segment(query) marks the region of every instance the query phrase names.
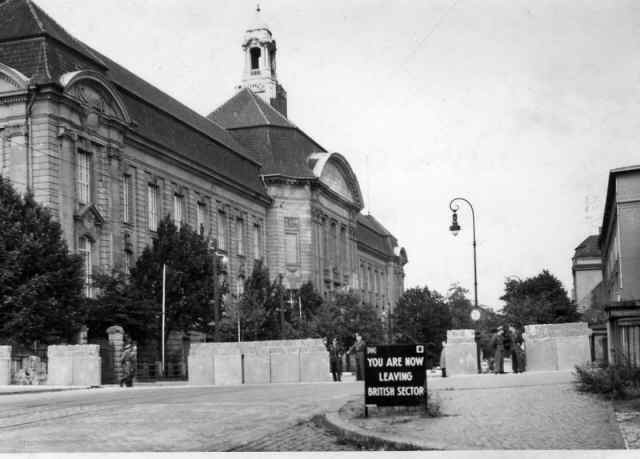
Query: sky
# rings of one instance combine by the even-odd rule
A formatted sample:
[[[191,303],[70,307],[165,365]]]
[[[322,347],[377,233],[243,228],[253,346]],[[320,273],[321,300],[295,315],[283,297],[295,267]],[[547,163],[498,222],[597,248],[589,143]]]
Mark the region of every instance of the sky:
[[[547,268],[560,279],[569,293],[572,287],[571,260],[576,246],[600,227],[609,169],[640,164],[640,1],[461,0],[397,1],[357,0],[270,0],[260,2],[263,19],[270,27],[278,46],[278,77],[288,93],[288,117],[326,149],[344,154],[358,177],[366,207],[408,250],[405,287],[426,286],[444,294],[454,282],[468,289],[473,299],[473,261],[471,215],[467,207],[459,209],[460,234],[454,238],[447,229],[451,223],[450,199],[463,196],[473,204],[476,216],[479,303],[499,310],[506,277],[530,277]],[[233,95],[243,71],[242,38],[255,13],[256,2],[196,0],[111,0],[107,2],[76,0],[35,0],[38,5],[75,36],[205,116]]]

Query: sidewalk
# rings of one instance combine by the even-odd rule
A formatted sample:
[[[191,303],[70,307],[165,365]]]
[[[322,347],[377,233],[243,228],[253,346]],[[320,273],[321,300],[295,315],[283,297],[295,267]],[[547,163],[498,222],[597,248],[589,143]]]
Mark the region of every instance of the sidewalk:
[[[369,407],[369,418],[363,418],[363,396],[349,402],[337,412],[326,414],[326,420],[331,426],[344,434],[361,440],[367,438],[380,440],[403,447],[410,445],[415,449],[460,450],[486,449],[490,450],[513,449],[620,449],[625,447],[615,416],[612,404],[589,394],[577,393],[574,388],[572,371],[494,375],[488,374],[459,376],[444,378],[428,377],[429,390],[440,405],[442,416],[435,418],[426,417],[419,410],[395,409],[379,410],[375,407]]]

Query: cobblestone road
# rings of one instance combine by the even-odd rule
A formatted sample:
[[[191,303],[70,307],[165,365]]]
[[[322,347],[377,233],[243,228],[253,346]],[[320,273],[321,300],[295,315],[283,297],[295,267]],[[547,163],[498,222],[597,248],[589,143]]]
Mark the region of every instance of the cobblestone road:
[[[513,375],[484,375],[467,379],[448,378],[431,385],[435,395],[439,399],[444,416],[439,418],[426,418],[414,416],[378,416],[374,414],[368,419],[352,418],[354,412],[361,410],[361,398],[342,413],[358,426],[371,432],[380,432],[409,440],[445,444],[450,449],[614,449],[625,447],[611,403],[591,395],[576,392],[570,381],[570,375],[527,374]]]
[[[350,398],[361,392],[361,385],[354,383],[326,383],[236,387],[100,389],[52,393],[0,396],[0,452],[40,452],[131,451],[225,451],[283,431],[325,410],[336,410]]]

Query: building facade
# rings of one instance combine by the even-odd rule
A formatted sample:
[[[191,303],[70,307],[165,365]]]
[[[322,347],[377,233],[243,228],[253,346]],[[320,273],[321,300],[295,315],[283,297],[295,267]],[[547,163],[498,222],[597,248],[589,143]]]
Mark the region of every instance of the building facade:
[[[602,295],[606,305],[607,319],[608,357],[610,362],[629,362],[640,367],[640,165],[610,170],[601,235],[598,240],[603,259]]]
[[[364,204],[358,181],[344,154],[327,151],[287,118],[286,92],[276,77],[276,43],[268,27],[257,18],[244,37],[245,68],[238,93],[205,118],[73,37],[30,0],[7,0],[0,3],[0,172],[22,191],[31,190],[38,201],[46,205],[61,224],[69,247],[84,256],[87,279],[96,271],[127,270],[155,236],[159,219],[169,214],[177,224],[186,223],[216,241],[219,249],[228,256],[226,274],[233,292],[241,286],[258,258],[265,261],[273,277],[281,274],[287,287],[293,289],[310,280],[325,297],[337,291],[362,291],[365,299],[387,312],[403,291],[405,252],[399,249],[395,238],[371,217],[360,214]],[[93,295],[89,281],[86,294]]]

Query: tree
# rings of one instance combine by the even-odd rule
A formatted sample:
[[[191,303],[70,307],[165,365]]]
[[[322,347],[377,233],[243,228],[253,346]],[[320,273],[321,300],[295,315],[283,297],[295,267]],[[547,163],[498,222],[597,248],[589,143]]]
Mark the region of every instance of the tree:
[[[451,329],[470,329],[474,328],[474,324],[471,318],[471,312],[473,308],[471,301],[467,298],[468,290],[463,288],[457,284],[452,284],[448,291],[446,300],[451,316]]]
[[[82,324],[84,299],[82,293],[84,282],[82,261],[80,257],[69,253],[68,247],[63,239],[60,225],[53,220],[47,209],[35,202],[31,193],[21,198],[8,181],[0,176],[0,342],[27,344],[37,340],[48,343],[70,342]]]
[[[394,335],[394,342],[405,343],[425,343],[426,349],[427,365],[432,365],[438,360],[442,347],[442,343],[446,338],[446,332],[451,326],[451,313],[442,295],[435,291],[430,291],[426,286],[422,288],[413,288],[406,291],[400,298],[392,316]]]
[[[278,279],[271,281],[268,268],[259,260],[255,265],[251,275],[245,282],[244,293],[239,304],[243,327],[242,333],[244,339],[249,341],[258,340],[279,339],[281,335],[281,328],[279,314],[280,296],[284,294],[284,289]]]
[[[524,280],[513,278],[507,279],[505,283],[505,294],[500,298],[506,303],[502,310],[506,321],[521,329],[526,325],[531,324],[557,323],[568,322],[579,320],[579,315],[576,310],[576,305],[569,298],[560,281],[547,270],[543,270],[540,274]]]

